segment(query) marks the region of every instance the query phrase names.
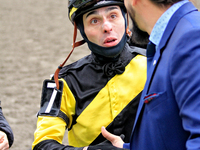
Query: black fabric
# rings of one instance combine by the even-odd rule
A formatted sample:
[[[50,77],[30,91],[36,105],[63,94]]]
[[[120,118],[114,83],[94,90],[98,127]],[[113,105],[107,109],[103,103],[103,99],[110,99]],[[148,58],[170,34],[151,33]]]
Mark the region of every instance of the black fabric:
[[[147,73],[148,75],[148,70],[149,70],[152,63],[152,62],[156,49],[155,50],[156,45],[150,41],[147,46]]]
[[[58,116],[60,108],[62,95],[63,87],[63,82],[61,81],[59,81],[59,90],[58,90],[54,88],[48,88],[47,85],[48,83],[52,83],[55,84],[55,81],[51,80],[45,80],[43,83],[42,95],[41,97],[40,112],[39,110],[38,115],[43,116],[56,116],[54,117]],[[48,106],[50,100],[54,91],[55,89],[57,92],[56,96],[55,98],[51,109],[50,112],[46,113],[46,109]]]
[[[134,123],[137,110],[139,102],[141,95],[142,92],[136,96],[122,111],[114,120],[110,125],[106,127],[106,130],[116,135],[120,136],[122,133],[125,137],[123,139],[125,143],[129,143],[131,134],[132,128]],[[105,139],[101,133],[91,144],[91,145],[95,145],[105,140]]]
[[[128,150],[123,148],[118,148],[114,146],[109,142],[111,141],[106,140],[103,142],[93,146],[89,146],[88,149],[89,150]],[[123,137],[125,136],[123,135],[120,136],[122,139],[123,140],[122,136]]]
[[[107,64],[103,66],[103,70],[106,76],[111,77],[112,77],[117,74],[122,74],[125,70],[125,64],[124,66],[123,62],[112,63],[111,61],[111,63],[107,63]]]
[[[63,113],[60,109],[62,95],[63,87],[63,82],[61,81],[59,81],[59,90],[55,89],[57,88],[48,88],[47,85],[48,83],[52,83],[55,84],[54,80],[46,80],[43,82],[43,86],[41,100],[40,109],[38,113],[37,112],[37,116],[50,116],[59,117],[63,119],[66,123],[67,124],[69,123],[69,119],[66,114]],[[53,93],[54,89],[57,91],[56,97],[55,98],[51,109],[50,112],[46,112],[47,106],[48,106]]]
[[[43,141],[37,144],[33,149],[34,150],[83,150],[84,147],[78,147],[66,146],[61,144],[54,140],[46,140],[44,141]],[[118,148],[114,146],[108,141],[105,141],[101,143],[94,146],[90,146],[89,145],[88,150],[128,150],[123,148]]]
[[[65,113],[64,113],[60,110],[57,117],[59,117],[63,119],[66,123],[68,126],[69,120],[69,119]]]
[[[97,145],[93,146],[89,146],[88,149],[89,150],[128,150],[123,148],[118,148],[114,146],[110,145]]]
[[[112,73],[111,77],[106,75],[104,67],[108,62],[104,60],[98,59],[99,57],[92,53],[92,54],[85,57],[81,59],[76,62],[62,68],[59,74],[59,78],[63,78],[67,83],[76,101],[76,109],[75,116],[73,116],[72,124],[70,130],[75,123],[76,125],[76,119],[84,110],[96,96],[98,93],[107,83],[115,74],[121,73],[121,71],[117,72],[115,69],[106,69],[111,72],[114,70],[114,73]],[[124,141],[128,143],[131,132],[134,121],[138,103],[140,97],[140,93],[136,98],[127,105],[123,110],[113,121],[107,128],[107,130],[114,134],[119,135],[124,134],[125,136]],[[126,44],[124,49],[120,55],[114,60],[110,63],[114,66],[118,66],[123,61],[123,66],[127,66],[130,62],[138,53],[135,46],[135,50],[131,50],[128,44]],[[52,140],[46,140],[37,144],[34,148],[34,150],[56,149],[57,150],[76,150],[74,149],[82,150],[82,148],[76,148],[69,146],[65,146],[60,144],[56,141]],[[92,142],[91,146],[98,144],[105,140],[101,133],[96,140]],[[106,149],[107,147],[98,147],[99,145],[95,148]],[[108,147],[112,150],[113,147]]]
[[[112,1],[114,0],[109,1],[111,0],[107,0],[105,1],[103,2],[105,3],[101,3],[101,0],[100,2],[94,1],[93,2],[95,3],[89,3],[89,4],[87,3],[86,5],[82,5],[84,6],[80,8],[79,6],[78,9],[78,10],[74,12],[71,16],[71,21],[73,22],[75,19],[75,22],[78,22],[80,17],[87,12],[91,11],[92,10],[97,9],[101,7],[112,6],[112,5],[116,5],[120,6],[126,13],[126,9],[124,5],[123,1],[116,0]],[[71,11],[72,5],[70,5],[68,6],[69,10],[70,11]],[[75,8],[77,8],[76,5]],[[92,2],[91,0],[90,2]]]
[[[118,67],[113,68],[109,67],[107,67],[107,72],[105,72],[105,65],[109,64],[110,66],[110,63],[105,63],[98,59],[95,54],[93,54],[89,55],[78,61],[70,65],[63,67],[59,74],[59,78],[63,78],[67,83],[74,96],[76,100],[77,105],[76,106],[76,115],[74,116],[72,125],[76,123],[76,117],[80,115],[82,112],[90,103],[96,96],[100,90],[104,87],[111,78],[117,74],[121,74],[123,70],[129,63],[137,54],[138,53],[131,53],[129,49],[131,48],[129,47],[127,43],[124,49],[117,60],[118,61],[112,62],[112,66],[118,66],[122,61],[123,63],[122,67],[123,66],[124,68],[120,69],[120,72]]]
[[[132,53],[140,54],[144,56],[146,56],[146,47],[145,49],[143,48],[138,47],[134,46],[130,46],[130,49],[129,49],[131,52]]]
[[[82,147],[79,148],[68,146],[63,145],[54,140],[46,140],[44,141],[43,141],[37,144],[33,149],[34,150],[81,150],[84,148]]]
[[[4,116],[2,110],[1,105],[0,108],[0,130],[6,133],[9,143],[9,147],[11,147],[13,143],[14,139],[14,136],[11,128]]]

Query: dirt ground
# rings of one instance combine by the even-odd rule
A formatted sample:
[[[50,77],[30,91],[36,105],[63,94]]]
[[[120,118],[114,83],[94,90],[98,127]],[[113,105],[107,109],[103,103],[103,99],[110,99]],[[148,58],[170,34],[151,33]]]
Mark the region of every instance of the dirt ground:
[[[14,133],[15,139],[14,143],[11,149],[14,150],[26,150],[30,148],[33,140],[33,134],[36,127],[36,114],[39,109],[42,83],[44,79],[48,79],[50,74],[54,73],[58,65],[63,62],[71,49],[73,31],[73,27],[68,18],[67,0],[0,0],[0,99],[2,104],[3,112]],[[75,49],[68,63],[72,62],[80,58],[84,55],[89,54],[89,50],[87,50],[86,45]]]
[[[65,58],[71,49],[73,31],[73,27],[68,18],[67,0],[0,0],[0,100],[2,104],[4,114],[14,132],[15,140],[11,150],[27,150],[30,148],[33,141],[33,136],[36,126],[36,114],[39,109],[42,83],[44,79],[48,79],[50,74],[54,73],[58,65],[63,62]],[[77,47],[67,63],[75,61],[85,55],[89,54],[89,50],[87,50],[87,44],[78,48]],[[67,144],[67,136],[63,142]],[[200,0],[197,0],[198,7],[200,5]],[[78,39],[80,39],[79,35]]]

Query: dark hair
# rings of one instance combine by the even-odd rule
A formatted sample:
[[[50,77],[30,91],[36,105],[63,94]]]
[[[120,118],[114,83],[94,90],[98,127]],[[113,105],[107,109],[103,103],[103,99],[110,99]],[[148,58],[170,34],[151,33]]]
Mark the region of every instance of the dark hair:
[[[172,5],[180,1],[183,1],[181,0],[150,0],[150,1],[159,6],[163,6]]]

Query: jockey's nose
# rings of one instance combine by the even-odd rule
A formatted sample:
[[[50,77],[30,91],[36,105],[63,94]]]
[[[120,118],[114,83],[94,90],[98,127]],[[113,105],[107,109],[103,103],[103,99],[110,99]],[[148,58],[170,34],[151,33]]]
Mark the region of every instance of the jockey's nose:
[[[105,21],[102,26],[102,29],[104,33],[108,33],[112,31],[112,25],[109,21]]]

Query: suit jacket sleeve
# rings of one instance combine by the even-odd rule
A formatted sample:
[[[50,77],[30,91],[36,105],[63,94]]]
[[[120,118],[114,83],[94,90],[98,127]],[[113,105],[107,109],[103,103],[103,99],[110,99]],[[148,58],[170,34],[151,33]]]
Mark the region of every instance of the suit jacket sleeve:
[[[123,148],[128,149],[130,149],[130,143],[124,143],[123,146]]]
[[[182,36],[178,36],[178,43],[175,44],[177,45],[172,55],[171,63],[170,65],[171,69],[170,75],[171,73],[172,86],[176,99],[179,109],[179,115],[181,116],[182,120],[183,127],[190,135],[186,143],[186,148],[191,150],[192,149],[200,149],[200,35],[200,28],[192,27],[186,32]]]

